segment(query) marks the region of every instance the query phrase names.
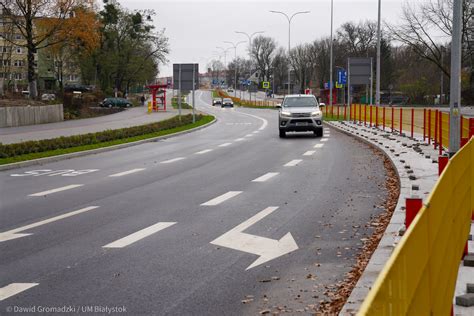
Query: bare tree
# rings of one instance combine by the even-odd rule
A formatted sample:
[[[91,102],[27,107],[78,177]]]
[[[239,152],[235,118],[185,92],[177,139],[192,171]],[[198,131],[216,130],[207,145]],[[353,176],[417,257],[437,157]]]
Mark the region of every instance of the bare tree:
[[[274,78],[274,82],[275,86],[273,88],[274,91],[278,91],[277,87],[282,87],[286,79],[287,81],[288,63],[288,57],[286,51],[283,47],[279,47],[276,51],[273,59],[272,66],[272,74]]]
[[[264,80],[268,80],[270,76],[270,72],[272,61],[276,47],[277,47],[276,42],[273,38],[260,35],[255,38],[252,42],[251,49],[251,56],[255,61],[257,69],[261,75],[260,78],[263,78]]]
[[[0,9],[2,9],[4,19],[8,19],[21,35],[21,40],[15,38],[9,39],[0,33],[0,37],[18,47],[23,47],[27,49],[28,72],[28,80],[30,95],[32,97],[37,97],[37,83],[35,70],[36,66],[35,61],[35,54],[39,50],[58,43],[51,39],[61,30],[65,20],[69,17],[73,8],[82,3],[80,0],[2,0],[0,3]]]
[[[349,22],[345,23],[338,29],[337,34],[338,39],[342,45],[346,47],[348,53],[353,57],[358,57],[367,56],[370,54],[370,50],[374,49],[376,42],[376,36],[377,26],[376,22],[372,21],[366,21],[364,22],[359,22],[357,25],[353,22]]]

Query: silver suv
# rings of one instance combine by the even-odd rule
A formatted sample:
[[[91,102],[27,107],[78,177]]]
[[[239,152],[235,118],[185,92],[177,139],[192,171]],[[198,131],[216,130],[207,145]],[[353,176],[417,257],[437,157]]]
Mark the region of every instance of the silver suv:
[[[280,108],[279,113],[279,137],[286,137],[286,132],[293,131],[313,131],[314,135],[321,137],[323,134],[323,128],[322,124],[323,116],[320,107],[325,104],[319,104],[314,95],[287,95],[284,99],[282,104],[276,107]]]

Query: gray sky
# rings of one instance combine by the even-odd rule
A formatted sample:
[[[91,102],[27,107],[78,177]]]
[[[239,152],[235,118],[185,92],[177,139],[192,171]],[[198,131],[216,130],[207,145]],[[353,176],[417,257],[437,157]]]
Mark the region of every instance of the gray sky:
[[[288,41],[288,23],[284,15],[271,13],[268,10],[282,11],[290,15],[298,11],[312,11],[308,14],[298,15],[291,22],[291,46],[312,41],[319,38],[330,35],[330,0],[285,1],[285,2],[264,0],[254,1],[234,1],[230,0],[210,1],[190,0],[186,1],[128,0],[118,0],[127,9],[152,9],[156,11],[155,24],[157,28],[166,28],[166,34],[169,38],[171,51],[168,57],[169,63],[160,67],[160,76],[172,76],[172,63],[192,63],[196,62],[200,64],[200,72],[204,72],[207,62],[211,60],[217,45],[226,48],[231,46],[222,41],[236,42],[245,40],[246,44],[238,45],[237,56],[247,56],[248,38],[241,34],[236,34],[235,31],[243,31],[250,34],[256,31],[265,31],[264,35],[274,37],[286,50]],[[334,0],[334,30],[347,21],[377,20],[377,0]],[[393,23],[397,22],[401,14],[403,0],[382,0],[382,20]],[[227,55],[227,62],[231,61],[234,55],[234,50],[230,49]],[[422,0],[411,0],[411,4]]]

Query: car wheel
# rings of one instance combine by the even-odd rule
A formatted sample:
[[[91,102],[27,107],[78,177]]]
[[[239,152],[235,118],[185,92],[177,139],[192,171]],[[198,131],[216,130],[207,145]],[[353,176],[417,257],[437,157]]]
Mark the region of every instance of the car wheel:
[[[108,104],[107,106],[108,108],[112,108],[112,104]]]
[[[129,103],[127,103],[126,106],[128,108],[132,105]]]
[[[282,130],[280,130],[279,133],[279,137],[281,138],[285,138],[286,136],[286,132]]]

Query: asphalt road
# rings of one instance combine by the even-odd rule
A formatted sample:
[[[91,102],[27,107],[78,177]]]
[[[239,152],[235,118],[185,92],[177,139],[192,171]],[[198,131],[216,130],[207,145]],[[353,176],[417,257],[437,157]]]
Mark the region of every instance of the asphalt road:
[[[361,240],[370,232],[364,225],[381,210],[377,207],[385,197],[382,187],[385,175],[382,163],[366,145],[327,127],[325,138],[315,138],[310,134],[301,134],[283,139],[278,138],[276,110],[224,109],[210,107],[210,92],[197,91],[197,109],[216,114],[218,122],[200,131],[152,143],[28,168],[0,172],[0,315],[21,309],[68,308],[76,313],[107,312],[106,308],[115,308],[130,315],[253,315],[266,308],[293,311],[310,309],[324,298],[325,287],[343,279],[353,263]]]

